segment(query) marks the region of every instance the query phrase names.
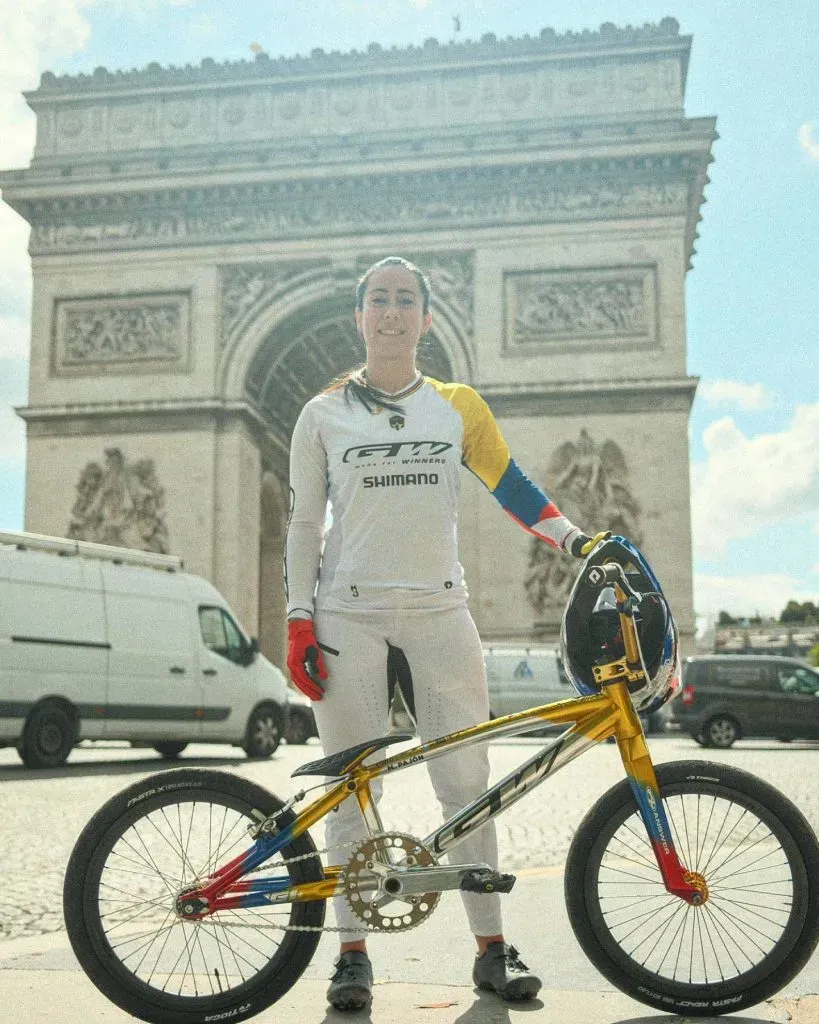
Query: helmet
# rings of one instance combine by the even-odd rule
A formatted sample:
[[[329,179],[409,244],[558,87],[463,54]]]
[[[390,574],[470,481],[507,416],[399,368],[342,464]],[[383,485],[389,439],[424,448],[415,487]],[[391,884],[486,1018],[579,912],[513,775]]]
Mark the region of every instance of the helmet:
[[[622,536],[611,536],[597,544],[587,557],[571,591],[563,617],[561,632],[561,650],[564,669],[569,680],[580,695],[593,695],[600,692],[600,684],[595,681],[593,667],[621,658],[625,654],[613,586],[596,587],[587,579],[588,567],[613,561],[622,565],[628,582],[640,599],[634,616],[646,681],[628,684],[635,709],[648,713],[653,712],[677,693],[680,687],[681,669],[678,631],[660,585],[642,553]]]

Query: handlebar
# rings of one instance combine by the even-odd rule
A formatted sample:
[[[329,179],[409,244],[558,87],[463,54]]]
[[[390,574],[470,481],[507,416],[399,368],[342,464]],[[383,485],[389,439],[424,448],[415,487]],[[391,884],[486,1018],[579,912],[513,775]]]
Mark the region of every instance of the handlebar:
[[[586,580],[589,585],[597,589],[602,589],[604,586],[613,584],[617,582],[622,582],[624,575],[622,567],[617,562],[609,562],[603,565],[594,565],[587,569],[586,574]]]

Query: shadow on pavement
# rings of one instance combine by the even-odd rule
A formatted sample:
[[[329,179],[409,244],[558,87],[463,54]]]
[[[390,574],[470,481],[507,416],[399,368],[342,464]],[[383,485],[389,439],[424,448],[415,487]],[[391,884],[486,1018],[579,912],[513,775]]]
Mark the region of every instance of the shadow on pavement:
[[[658,1014],[649,1016],[643,1016],[635,1018],[627,1018],[612,1022],[612,1024],[682,1024],[682,1022],[699,1022],[711,1020],[722,1020],[722,1016],[698,1016],[694,1017],[677,1015]],[[770,1024],[770,1019],[756,1018],[731,1014],[730,1018],[731,1024]]]
[[[234,757],[191,757],[174,759],[152,758],[138,758],[105,762],[100,761],[67,763],[59,768],[51,769],[30,769],[21,764],[0,767],[0,782],[27,782],[53,779],[74,778],[99,775],[123,775],[137,772],[148,774],[180,768],[201,767],[226,767],[252,763],[242,754],[238,754]]]
[[[492,993],[486,993],[476,990],[476,998],[472,1005],[456,1018],[454,1024],[510,1024],[514,1015],[523,1014],[542,1010],[545,1004],[538,998],[523,1001],[511,1002],[505,1002]]]

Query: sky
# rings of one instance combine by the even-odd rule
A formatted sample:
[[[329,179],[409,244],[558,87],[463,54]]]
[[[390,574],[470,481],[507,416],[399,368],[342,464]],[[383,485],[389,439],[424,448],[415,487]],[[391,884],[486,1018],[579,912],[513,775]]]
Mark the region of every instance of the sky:
[[[749,5],[742,0],[581,0],[561,5],[521,0],[196,0],[4,0],[0,4],[0,167],[27,166],[34,143],[34,117],[20,93],[36,87],[43,69],[62,74],[143,67],[154,60],[164,65],[252,58],[251,47],[261,46],[270,56],[307,54],[315,48],[348,51],[376,42],[384,46],[418,44],[433,36],[443,43],[454,37],[456,14],[460,21],[459,39],[534,35],[547,26],[561,32],[658,21],[671,14],[694,39],[685,100],[688,117],[716,115],[718,133],[696,253],[686,284],[689,372],[702,378],[690,422],[695,608],[701,624],[724,608],[736,614],[777,614],[788,599],[819,600],[819,365],[818,312],[819,77],[816,72],[819,5],[810,0]],[[0,529],[23,529],[24,430],[12,407],[26,402],[31,276],[27,251],[28,226],[10,209],[0,204]]]

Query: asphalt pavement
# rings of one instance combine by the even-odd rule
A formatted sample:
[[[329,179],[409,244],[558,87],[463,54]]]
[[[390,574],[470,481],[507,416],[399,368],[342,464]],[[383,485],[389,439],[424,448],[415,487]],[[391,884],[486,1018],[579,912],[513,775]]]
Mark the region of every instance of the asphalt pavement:
[[[252,1019],[264,1024],[308,1024],[346,1020],[359,1024],[511,1024],[522,1019],[553,1024],[657,1024],[670,1018],[615,991],[585,958],[572,934],[563,898],[563,859],[573,830],[592,800],[622,776],[615,749],[604,745],[528,800],[520,802],[498,821],[502,866],[517,873],[518,883],[505,900],[505,934],[545,982],[538,999],[525,1004],[505,1004],[492,994],[477,992],[471,984],[473,945],[458,894],[446,892],[428,922],[399,935],[374,935],[369,942],[376,983],[371,1011],[353,1015],[327,1011],[325,993],[336,949],[335,936],[326,934],[304,976],[281,1000]],[[0,858],[4,862],[5,891],[0,894],[0,934],[5,919],[16,926],[0,944],[0,1024],[110,1024],[134,1019],[108,1002],[82,973],[62,929],[60,892],[65,859],[84,820],[108,795],[150,772],[169,767],[145,751],[78,750],[64,769],[47,774],[25,771],[10,751],[0,751]],[[819,818],[814,765],[819,748],[746,743],[729,752],[701,751],[684,737],[670,737],[650,743],[656,762],[701,756],[730,761],[765,776],[799,803],[816,829]],[[283,748],[270,763],[248,762],[229,748],[196,748],[179,763],[209,765],[242,774],[282,794],[293,788],[289,775],[295,766],[317,755],[317,746]],[[819,953],[787,988],[771,1000],[735,1016],[745,1022],[819,1024]],[[397,787],[385,797],[386,819],[392,827],[422,832],[435,808],[426,773],[418,772],[415,787]],[[529,755],[523,743],[505,742],[489,748],[495,778]]]

